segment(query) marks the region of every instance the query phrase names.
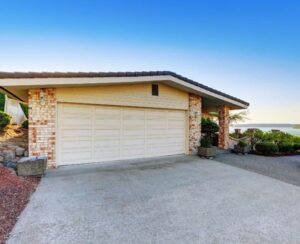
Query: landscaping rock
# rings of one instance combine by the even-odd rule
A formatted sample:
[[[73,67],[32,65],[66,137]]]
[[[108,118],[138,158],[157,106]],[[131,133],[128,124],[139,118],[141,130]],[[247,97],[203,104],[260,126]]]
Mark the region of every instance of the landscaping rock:
[[[16,156],[15,152],[14,150],[6,149],[8,150],[3,150],[3,154],[4,160],[14,160]]]
[[[47,157],[42,157],[44,156],[40,157],[24,157],[19,160],[17,164],[17,174],[20,176],[39,176],[44,175],[47,167]]]
[[[15,171],[9,168],[4,167],[0,163],[0,221],[0,243],[6,243],[5,241],[12,229],[18,219],[18,217],[25,207],[28,201],[30,196],[36,188],[40,179],[36,177],[22,177],[16,176]]]
[[[4,160],[4,157],[2,156],[0,156],[0,162],[1,164]]]
[[[9,160],[4,160],[3,163],[4,166],[10,168],[14,170],[17,170],[17,163],[13,161]]]
[[[17,148],[16,149],[16,156],[23,156],[25,151],[25,148],[19,147]]]
[[[24,156],[24,157],[28,157],[29,155],[28,151],[26,150],[25,149]]]

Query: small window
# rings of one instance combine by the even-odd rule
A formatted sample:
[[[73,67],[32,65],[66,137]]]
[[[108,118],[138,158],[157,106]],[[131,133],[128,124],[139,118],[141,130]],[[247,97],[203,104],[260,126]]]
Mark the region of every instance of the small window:
[[[158,96],[159,94],[158,85],[156,84],[152,84],[152,95],[154,96]]]

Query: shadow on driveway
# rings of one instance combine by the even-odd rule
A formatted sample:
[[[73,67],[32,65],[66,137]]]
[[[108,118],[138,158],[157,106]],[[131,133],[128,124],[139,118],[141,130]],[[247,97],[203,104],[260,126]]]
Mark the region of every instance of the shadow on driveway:
[[[300,155],[294,156],[272,157],[263,156],[248,154],[250,155],[239,155],[231,153],[225,154],[218,154],[215,160],[226,164],[241,168],[264,175],[295,185],[300,186]]]

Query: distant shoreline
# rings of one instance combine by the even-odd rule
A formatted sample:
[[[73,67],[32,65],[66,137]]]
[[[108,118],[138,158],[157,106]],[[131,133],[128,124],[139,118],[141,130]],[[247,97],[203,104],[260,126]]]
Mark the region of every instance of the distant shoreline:
[[[230,130],[231,134],[236,129],[240,129],[243,131],[248,130],[246,129],[254,128],[259,129],[265,132],[272,131],[273,129],[288,133],[296,136],[300,136],[300,125],[286,124],[247,124],[244,124],[240,125],[234,125],[230,126]]]
[[[271,127],[276,128],[280,128],[284,127],[287,128],[291,128],[300,129],[300,124],[234,124],[236,125],[232,125],[232,127],[241,127],[241,128],[245,127],[249,128],[250,127],[256,128],[257,127],[266,127],[270,128]]]

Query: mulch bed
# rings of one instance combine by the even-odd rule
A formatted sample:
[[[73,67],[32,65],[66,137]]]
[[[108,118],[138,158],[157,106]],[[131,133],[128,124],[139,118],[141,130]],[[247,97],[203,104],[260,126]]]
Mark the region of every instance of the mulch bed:
[[[35,190],[41,178],[31,177],[23,177],[17,176],[13,170],[5,167],[0,163],[0,244],[3,244],[8,237],[9,234],[16,222],[18,217],[28,202],[31,195]]]

